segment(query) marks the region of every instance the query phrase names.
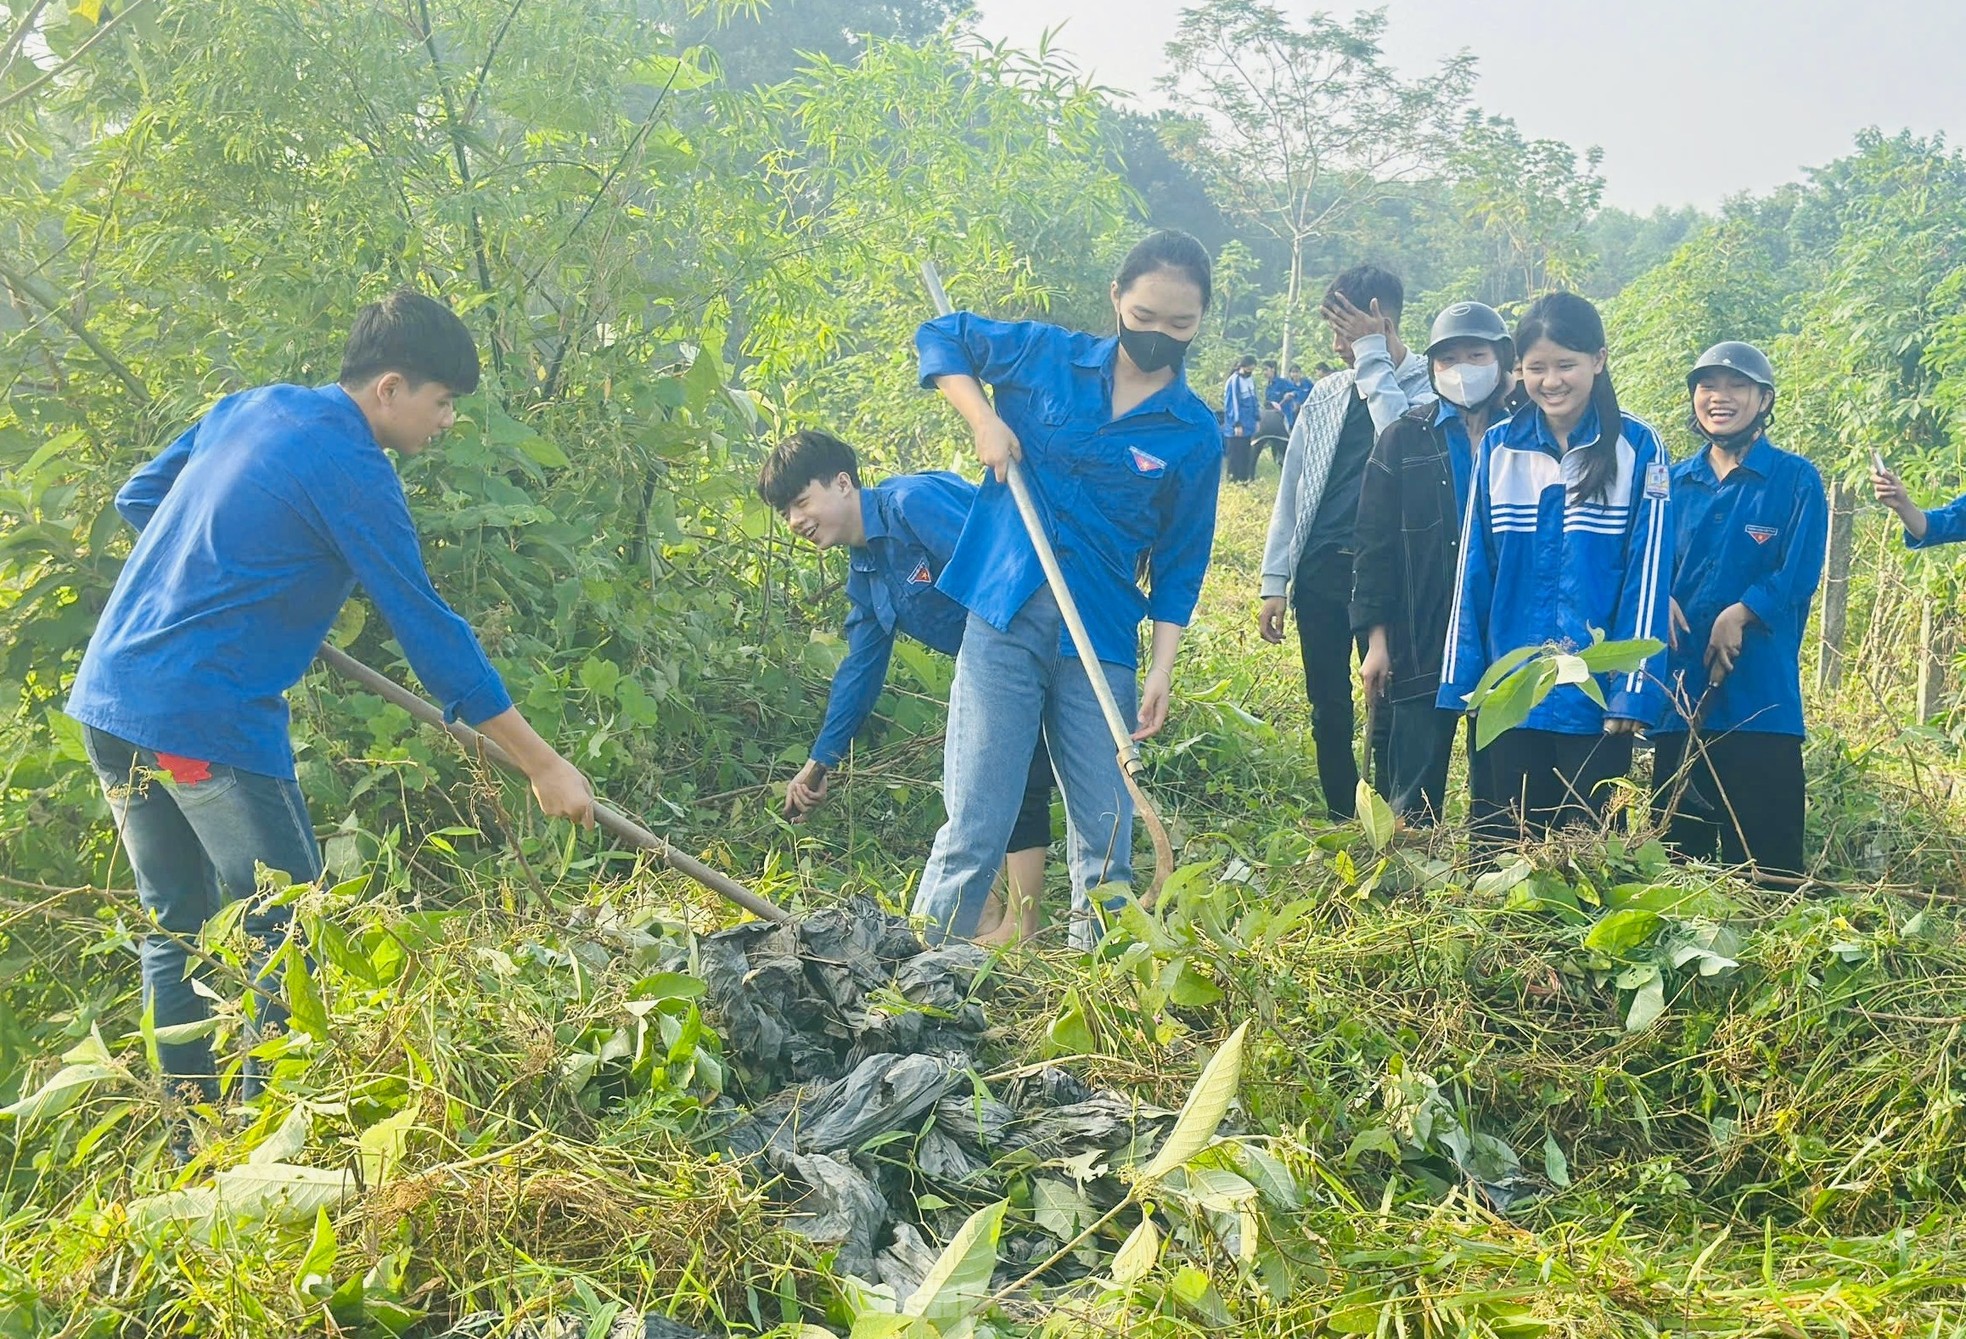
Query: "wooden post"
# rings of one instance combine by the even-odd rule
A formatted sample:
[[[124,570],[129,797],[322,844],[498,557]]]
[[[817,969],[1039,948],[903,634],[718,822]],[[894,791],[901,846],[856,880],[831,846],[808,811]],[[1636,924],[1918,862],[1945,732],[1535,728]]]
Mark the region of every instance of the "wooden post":
[[[1832,485],[1827,554],[1823,587],[1824,593],[1820,631],[1817,688],[1819,692],[1834,690],[1840,686],[1843,675],[1849,592],[1849,573],[1854,532],[1855,502],[1850,490],[1839,481]]]
[[[1922,595],[1916,709],[1919,722],[1928,722],[1947,708],[1949,668],[1954,649],[1953,628],[1945,617],[1950,601],[1927,591]]]

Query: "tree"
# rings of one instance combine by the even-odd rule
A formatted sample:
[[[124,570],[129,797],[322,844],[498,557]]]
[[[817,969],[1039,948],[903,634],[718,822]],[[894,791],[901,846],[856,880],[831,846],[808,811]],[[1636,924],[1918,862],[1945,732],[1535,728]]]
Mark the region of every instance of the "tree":
[[[1365,11],[1346,23],[1315,12],[1299,26],[1266,0],[1207,0],[1197,8],[1183,9],[1177,34],[1164,50],[1171,70],[1157,85],[1181,106],[1199,108],[1208,131],[1196,163],[1215,177],[1215,196],[1224,208],[1269,233],[1287,247],[1289,262],[1281,356],[1289,358],[1293,322],[1303,290],[1307,249],[1388,192],[1395,183],[1444,164],[1472,85],[1475,60],[1465,53],[1449,58],[1430,76],[1409,82],[1399,79],[1382,56],[1380,41],[1387,22],[1384,9]]]
[[[1472,294],[1494,306],[1532,297],[1555,287],[1578,288],[1594,260],[1587,228],[1603,192],[1602,151],[1594,145],[1581,155],[1567,143],[1551,139],[1526,140],[1512,119],[1471,114],[1450,162],[1454,203],[1478,240],[1484,272],[1471,287]]]
[[[771,0],[767,3],[706,3],[702,0],[663,0],[663,8],[677,11],[672,21],[681,46],[705,45],[715,50],[724,78],[735,88],[752,89],[781,83],[811,65],[815,56],[838,63],[851,63],[864,54],[873,40],[894,39],[916,44],[933,37],[966,7],[958,0]]]

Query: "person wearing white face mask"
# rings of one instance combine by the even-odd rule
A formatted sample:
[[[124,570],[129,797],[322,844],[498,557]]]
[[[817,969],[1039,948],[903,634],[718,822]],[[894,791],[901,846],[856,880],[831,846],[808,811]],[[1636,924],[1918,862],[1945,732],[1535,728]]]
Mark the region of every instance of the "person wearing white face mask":
[[[1507,404],[1515,388],[1513,340],[1500,314],[1479,302],[1461,302],[1444,309],[1434,321],[1425,355],[1437,401],[1425,402],[1397,418],[1377,439],[1366,465],[1356,524],[1354,585],[1350,609],[1353,631],[1369,643],[1358,673],[1368,701],[1379,701],[1391,717],[1381,787],[1399,815],[1418,825],[1440,818],[1458,713],[1435,706],[1461,536],[1478,445],[1490,425],[1507,416]],[[1470,739],[1470,776],[1476,823],[1485,819],[1485,792]]]

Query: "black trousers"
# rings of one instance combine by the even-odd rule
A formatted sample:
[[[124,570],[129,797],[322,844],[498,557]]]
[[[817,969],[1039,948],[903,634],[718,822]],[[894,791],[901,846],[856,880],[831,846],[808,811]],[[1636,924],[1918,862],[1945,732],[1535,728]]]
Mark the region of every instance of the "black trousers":
[[[1293,600],[1311,718],[1317,770],[1328,813],[1337,820],[1355,817],[1359,774],[1353,751],[1353,654],[1364,655],[1365,639],[1351,633],[1349,609],[1349,560],[1347,556],[1344,580],[1337,579],[1337,563],[1321,579],[1306,580],[1306,573],[1300,571]],[[1381,792],[1386,793],[1391,712],[1378,712],[1372,745]]]
[[[1727,866],[1752,865],[1758,875],[1772,875],[1771,886],[1788,887],[1803,874],[1805,789],[1801,737],[1767,732],[1733,731],[1701,738],[1692,758],[1687,757],[1688,734],[1672,733],[1654,737],[1654,819],[1663,819],[1668,808],[1675,808],[1666,836],[1685,855],[1702,859],[1718,858]]]
[[[1543,837],[1556,827],[1577,823],[1601,822],[1608,797],[1601,783],[1626,775],[1631,765],[1634,737],[1629,734],[1574,735],[1519,727],[1500,734],[1485,751],[1490,795],[1497,809],[1492,830],[1518,839]]]
[[[1255,474],[1256,454],[1252,438],[1248,436],[1232,436],[1225,438],[1225,456],[1228,479],[1232,482],[1247,482],[1253,480]]]
[[[1006,849],[1011,853],[1049,845],[1052,838],[1051,799],[1054,783],[1054,774],[1046,741],[1040,733],[1027,774],[1022,801]]]

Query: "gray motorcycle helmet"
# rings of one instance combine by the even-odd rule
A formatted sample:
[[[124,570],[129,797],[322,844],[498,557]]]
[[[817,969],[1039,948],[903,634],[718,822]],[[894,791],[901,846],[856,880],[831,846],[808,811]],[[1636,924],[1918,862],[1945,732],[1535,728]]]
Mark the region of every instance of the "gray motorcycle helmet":
[[[1452,304],[1441,311],[1433,321],[1425,354],[1430,359],[1439,346],[1456,339],[1477,339],[1497,345],[1498,359],[1506,369],[1514,363],[1513,337],[1505,321],[1495,309],[1479,302],[1468,301]]]
[[[1689,372],[1686,381],[1689,393],[1693,390],[1702,371],[1714,368],[1726,368],[1772,391],[1776,390],[1774,370],[1768,358],[1756,346],[1740,341],[1724,341],[1714,345],[1701,354]]]

